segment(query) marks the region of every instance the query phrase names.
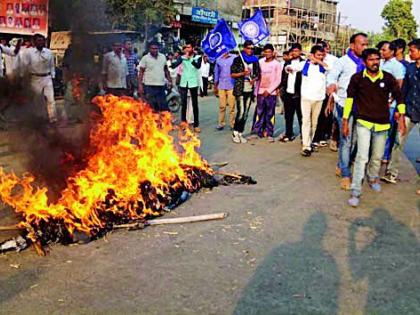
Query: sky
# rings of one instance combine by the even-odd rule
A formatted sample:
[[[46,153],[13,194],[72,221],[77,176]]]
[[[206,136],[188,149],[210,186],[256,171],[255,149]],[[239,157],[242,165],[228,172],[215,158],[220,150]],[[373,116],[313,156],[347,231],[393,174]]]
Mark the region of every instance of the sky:
[[[351,26],[364,31],[368,31],[381,32],[384,22],[380,15],[383,8],[388,1],[386,0],[339,0],[339,10],[341,11],[341,15],[346,18],[342,19],[342,24],[351,24]],[[418,24],[420,24],[420,0],[413,0],[414,7],[413,12]],[[420,35],[420,26],[418,32]]]

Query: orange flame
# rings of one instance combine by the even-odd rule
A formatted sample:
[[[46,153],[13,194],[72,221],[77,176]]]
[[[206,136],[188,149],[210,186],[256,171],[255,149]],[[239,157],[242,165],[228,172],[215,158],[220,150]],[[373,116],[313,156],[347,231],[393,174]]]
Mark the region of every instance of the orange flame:
[[[47,196],[47,188],[38,188],[33,185],[35,178],[30,174],[24,174],[21,179],[12,173],[7,174],[0,167],[0,198],[23,217],[22,226],[27,227],[36,226],[41,220],[47,222],[53,219],[62,220],[71,235],[75,230],[91,233],[93,229],[103,228],[106,223],[102,218],[105,212],[120,214],[127,211],[130,219],[142,218],[148,215],[158,215],[144,195],[147,191],[142,191],[144,182],[156,189],[155,195],[165,196],[169,190],[184,186],[188,189],[194,189],[188,168],[195,168],[211,175],[213,173],[208,164],[196,151],[201,142],[187,129],[179,131],[178,138],[170,135],[174,128],[171,122],[172,117],[169,113],[157,114],[145,103],[124,97],[120,98],[110,95],[95,98],[94,103],[101,109],[102,115],[91,131],[89,150],[86,154],[87,166],[67,179],[67,185],[57,202],[49,203]],[[37,235],[29,232],[29,237],[35,240]],[[156,203],[158,198],[154,196]]]

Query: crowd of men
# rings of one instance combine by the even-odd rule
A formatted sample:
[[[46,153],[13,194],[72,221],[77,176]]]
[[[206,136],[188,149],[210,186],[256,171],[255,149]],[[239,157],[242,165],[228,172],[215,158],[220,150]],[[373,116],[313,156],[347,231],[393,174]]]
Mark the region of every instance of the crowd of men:
[[[226,53],[216,60],[214,68],[214,90],[220,102],[217,130],[223,130],[225,126],[226,107],[229,107],[229,125],[232,131],[233,143],[243,144],[251,140],[265,138],[274,144],[275,118],[276,107],[280,98],[284,108],[285,132],[277,139],[282,142],[290,142],[296,139],[294,124],[296,114],[300,132],[301,155],[308,158],[321,147],[330,144],[331,149],[338,152],[336,175],[341,178],[340,188],[351,191],[351,197],[348,201],[349,205],[355,207],[359,205],[365,173],[369,187],[376,192],[381,192],[381,181],[396,184],[400,157],[409,133],[420,121],[420,39],[408,43],[410,62],[405,59],[406,42],[401,39],[379,43],[377,48],[369,48],[368,36],[362,32],[352,35],[346,54],[340,58],[332,56],[328,42],[321,42],[313,46],[308,57],[303,59],[301,44],[293,44],[283,56],[283,62],[277,60],[274,47],[269,43],[264,46],[262,59],[255,55],[253,42],[246,41],[239,55]],[[191,94],[194,116],[194,131],[199,132],[199,110],[197,102],[199,70],[205,58],[195,54],[192,45],[187,45],[184,52],[168,67],[182,67],[180,84],[182,99],[182,121],[186,123],[187,93]],[[243,136],[251,107],[255,101],[255,107],[249,137]],[[381,165],[386,165],[386,175],[380,178]]]
[[[266,139],[273,144],[276,140],[285,143],[294,141],[300,133],[301,156],[309,157],[321,147],[330,146],[331,150],[339,152],[336,173],[341,179],[340,188],[351,191],[350,205],[355,207],[359,205],[365,173],[369,187],[378,192],[382,191],[380,181],[397,184],[400,157],[409,133],[420,121],[420,40],[416,39],[408,43],[410,61],[405,60],[406,42],[402,39],[380,42],[377,48],[369,48],[368,36],[362,32],[351,36],[348,51],[339,59],[331,54],[328,42],[321,41],[312,47],[308,56],[304,58],[301,45],[297,43],[293,44],[280,61],[273,46],[267,43],[263,48],[263,56],[254,55],[255,46],[251,41],[245,41],[239,54],[227,52],[210,65],[207,56],[199,53],[192,43],[187,42],[181,51],[165,56],[159,52],[159,42],[150,42],[147,53],[140,58],[130,40],[114,43],[111,51],[104,54],[102,68],[101,94],[126,95],[145,98],[156,112],[169,110],[166,98],[167,91],[177,86],[181,99],[181,121],[185,127],[191,122],[194,133],[200,133],[198,96],[207,97],[208,82],[212,71],[214,80],[214,92],[219,100],[217,131],[226,128],[226,112],[229,107],[228,121],[234,144],[244,144],[251,140]],[[37,96],[44,98],[50,123],[55,124],[58,119],[52,86],[55,71],[53,55],[45,46],[45,38],[37,33],[34,37],[33,47],[27,46],[23,49],[20,42],[13,48],[0,45],[2,53],[15,57],[30,76],[32,88]],[[282,102],[286,130],[275,139],[276,109]],[[255,110],[252,114],[252,125],[248,137],[244,135],[251,108],[255,102]],[[379,177],[381,166],[386,164],[386,176]],[[193,117],[187,117],[189,106]],[[298,123],[295,129],[295,115]]]

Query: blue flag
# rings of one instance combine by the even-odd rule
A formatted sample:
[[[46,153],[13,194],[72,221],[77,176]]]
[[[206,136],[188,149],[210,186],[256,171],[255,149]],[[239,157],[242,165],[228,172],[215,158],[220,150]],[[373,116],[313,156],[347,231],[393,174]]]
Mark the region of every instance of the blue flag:
[[[237,46],[234,36],[231,31],[225,20],[221,19],[211,32],[209,32],[206,37],[201,44],[203,50],[212,62],[225,53],[233,49]]]
[[[252,17],[247,20],[239,22],[238,24],[242,37],[246,40],[251,40],[255,44],[257,44],[269,36],[270,32],[263,16],[262,12],[259,8]]]

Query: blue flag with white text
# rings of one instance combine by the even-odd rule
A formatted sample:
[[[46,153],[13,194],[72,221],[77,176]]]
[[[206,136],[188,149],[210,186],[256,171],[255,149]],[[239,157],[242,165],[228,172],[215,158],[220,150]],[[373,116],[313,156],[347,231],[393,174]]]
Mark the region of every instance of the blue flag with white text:
[[[270,34],[267,24],[260,9],[258,9],[252,17],[246,20],[239,22],[238,25],[241,34],[244,40],[251,40],[255,44],[257,44],[269,36]]]
[[[225,20],[221,19],[217,24],[212,31],[209,32],[201,44],[203,51],[209,58],[212,62],[225,53],[233,49],[237,46],[234,36]]]

